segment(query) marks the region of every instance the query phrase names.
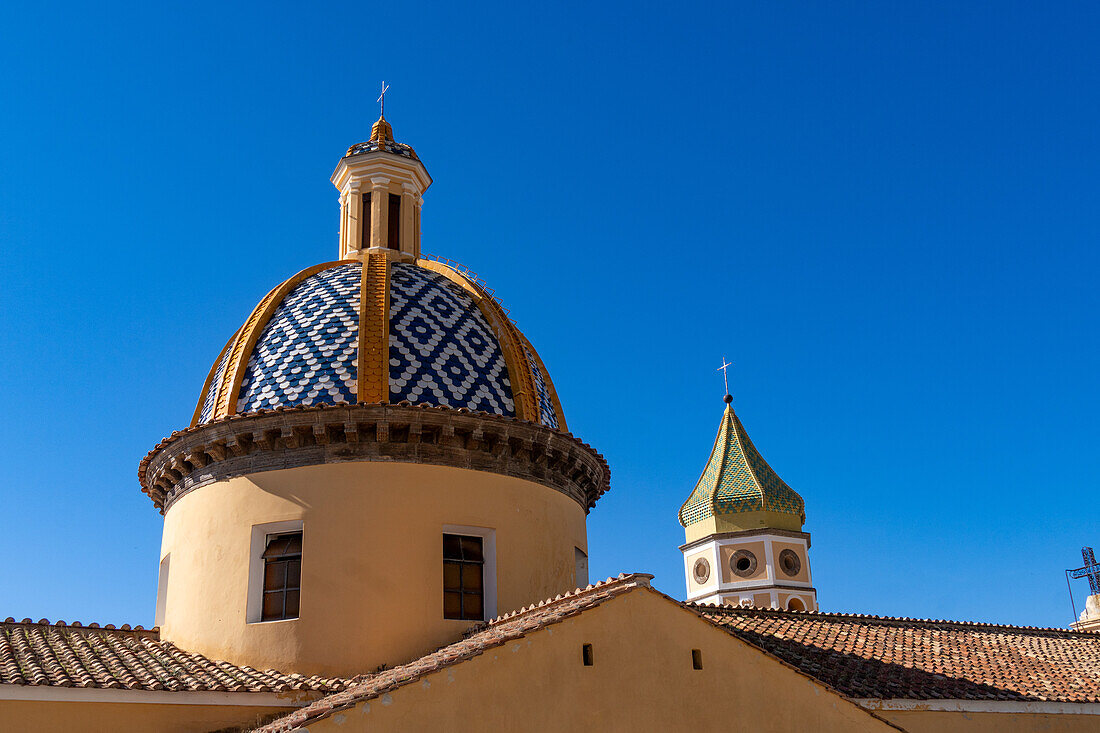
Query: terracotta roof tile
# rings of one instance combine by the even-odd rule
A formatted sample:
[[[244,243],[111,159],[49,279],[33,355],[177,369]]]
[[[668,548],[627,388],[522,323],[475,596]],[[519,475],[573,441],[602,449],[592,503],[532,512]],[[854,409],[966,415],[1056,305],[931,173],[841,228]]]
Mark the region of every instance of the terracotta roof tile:
[[[908,699],[916,700],[949,699],[1081,702],[1100,702],[1100,634],[1056,629],[960,622],[683,604],[715,625],[779,658],[853,698]]]
[[[479,655],[489,650],[592,608],[612,598],[642,586],[649,586],[650,574],[622,574],[617,577],[523,608],[471,629],[464,639],[402,666],[360,678],[344,691],[326,697],[257,729],[254,733],[281,733],[298,729],[330,714],[376,697],[417,680],[424,676]]]
[[[96,624],[88,625],[40,622],[9,620],[0,623],[0,684],[138,690],[271,692],[301,690],[330,693],[347,688],[346,680],[283,674],[272,670],[264,672],[219,661],[213,661],[200,654],[184,652],[170,642],[160,640],[158,629],[100,627]]]

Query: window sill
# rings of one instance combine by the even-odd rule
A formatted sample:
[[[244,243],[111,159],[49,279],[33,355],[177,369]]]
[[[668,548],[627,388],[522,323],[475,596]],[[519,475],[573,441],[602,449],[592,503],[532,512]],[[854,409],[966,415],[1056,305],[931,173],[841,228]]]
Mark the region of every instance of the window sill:
[[[300,616],[298,617],[284,619],[264,620],[247,621],[245,625],[260,625],[277,624],[300,621]]]

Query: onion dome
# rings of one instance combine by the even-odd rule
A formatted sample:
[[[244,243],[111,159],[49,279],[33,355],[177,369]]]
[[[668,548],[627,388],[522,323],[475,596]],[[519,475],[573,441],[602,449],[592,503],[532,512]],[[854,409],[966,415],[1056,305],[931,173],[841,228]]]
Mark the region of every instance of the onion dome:
[[[685,528],[704,522],[711,523],[710,532],[732,531],[764,527],[800,531],[805,521],[804,500],[781,479],[758,452],[732,407],[732,399],[727,395],[727,403],[713,448],[705,468],[688,499],[679,510],[679,521]]]
[[[536,351],[477,277],[424,257],[404,262],[400,252],[363,251],[359,257],[309,267],[271,290],[258,304],[215,361],[204,386],[191,425],[198,426],[224,417],[280,408],[330,404],[383,403],[423,404],[517,418],[565,432],[566,425],[553,383]]]

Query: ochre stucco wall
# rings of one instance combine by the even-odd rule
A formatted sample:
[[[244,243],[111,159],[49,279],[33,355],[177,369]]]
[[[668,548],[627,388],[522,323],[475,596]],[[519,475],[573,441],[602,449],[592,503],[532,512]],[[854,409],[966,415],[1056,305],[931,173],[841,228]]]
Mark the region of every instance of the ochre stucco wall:
[[[486,472],[405,463],[357,462],[265,472],[208,485],[183,496],[166,512],[161,555],[171,554],[162,636],[186,650],[259,668],[313,674],[349,676],[407,662],[459,638],[471,622],[442,619],[442,527],[446,524],[494,528],[496,532],[498,611],[503,613],[575,588],[575,546],[587,552],[585,513],[571,498],[542,485]],[[252,525],[299,519],[304,521],[301,610],[298,620],[245,624],[249,551]]]
[[[877,711],[876,713],[900,726],[910,733],[1033,733],[1039,731],[1046,733],[1095,733],[1100,730],[1100,716],[1075,714],[1007,713],[991,713],[928,711]]]
[[[87,733],[117,733],[121,731],[155,731],[159,733],[202,733],[241,726],[248,726],[267,719],[273,714],[289,712],[294,708],[162,704],[23,701],[2,700],[0,704],[0,730],[22,733],[56,733],[60,731]]]
[[[351,731],[523,731],[803,731],[807,733],[897,731],[826,688],[706,622],[654,592],[641,589],[613,599],[600,606],[400,688],[388,694],[308,725],[311,733]],[[583,667],[581,648],[586,642],[593,645],[594,666]],[[702,651],[703,670],[693,670],[691,652],[694,647]]]

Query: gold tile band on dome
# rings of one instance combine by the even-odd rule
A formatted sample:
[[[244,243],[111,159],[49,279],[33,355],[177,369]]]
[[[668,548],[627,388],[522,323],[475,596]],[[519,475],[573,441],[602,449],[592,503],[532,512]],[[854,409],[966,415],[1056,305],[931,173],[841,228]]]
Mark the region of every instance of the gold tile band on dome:
[[[568,432],[563,410],[550,375],[537,351],[524,334],[517,330],[524,344],[531,355],[533,355],[535,362],[532,366],[540,371],[548,392],[555,411],[558,427],[563,432]]]
[[[531,365],[522,346],[522,335],[503,311],[502,307],[478,285],[444,264],[425,259],[418,259],[416,265],[443,275],[473,295],[475,303],[492,328],[500,343],[512,389],[516,418],[539,423],[540,416]]]
[[[218,368],[225,354],[231,347],[240,331],[239,328],[228,341],[218,355],[213,364],[205,381],[190,425],[193,427],[198,424],[207,395],[211,387],[213,380],[217,374]]]
[[[260,334],[276,309],[290,291],[305,279],[321,271],[343,264],[357,263],[359,260],[341,260],[316,265],[302,271],[282,283],[267,294],[255,308],[236,336],[220,384],[217,398],[211,419],[223,417],[235,414],[240,387],[253,348]]]
[[[357,401],[361,403],[388,403],[389,393],[389,257],[385,253],[367,253],[362,271],[360,298],[357,382]]]

